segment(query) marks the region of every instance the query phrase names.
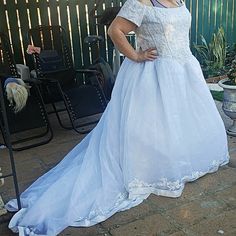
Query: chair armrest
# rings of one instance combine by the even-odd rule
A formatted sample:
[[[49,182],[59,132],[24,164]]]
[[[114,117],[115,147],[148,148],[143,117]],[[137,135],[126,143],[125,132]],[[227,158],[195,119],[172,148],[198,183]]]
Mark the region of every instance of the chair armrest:
[[[30,72],[31,78],[31,79],[38,80],[36,81],[41,81],[42,83],[46,83],[44,82],[49,83],[56,82],[56,80],[52,78],[38,77],[37,76],[36,72],[37,71],[33,70]]]
[[[41,80],[37,79],[29,78],[30,79],[25,79],[24,82],[34,85],[38,85],[42,84]]]
[[[58,80],[51,78],[47,78],[43,77],[41,78],[37,78],[37,80],[38,80],[42,83],[59,83]]]
[[[86,69],[78,69],[80,70],[76,70],[75,69],[76,73],[87,74],[100,74],[102,73],[96,70]]]

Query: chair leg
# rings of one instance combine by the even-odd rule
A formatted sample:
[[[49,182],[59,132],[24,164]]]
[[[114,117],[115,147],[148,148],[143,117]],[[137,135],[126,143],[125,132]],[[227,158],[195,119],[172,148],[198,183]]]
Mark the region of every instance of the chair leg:
[[[70,101],[68,97],[61,91],[63,96],[63,99],[67,112],[72,126],[71,129],[75,129],[73,130],[80,134],[85,134],[90,132],[92,130],[90,129],[84,131],[78,128],[81,128],[89,125],[96,124],[98,121],[87,122],[81,125],[75,125],[74,120],[75,122],[75,115],[73,114],[73,110],[71,105],[70,107]],[[67,129],[69,128],[68,126]]]
[[[42,136],[42,134],[37,136],[34,136],[33,139],[39,138],[45,136],[49,134],[49,136],[46,140],[33,144],[28,145],[21,147],[17,148],[17,147],[12,148],[14,152],[15,151],[21,151],[36,147],[47,144],[48,143],[53,139],[53,133],[52,129],[49,124],[46,130]],[[26,141],[31,139],[28,138],[23,141],[22,139],[20,142],[13,142],[13,144],[26,142]]]
[[[92,130],[81,131],[83,130],[77,129],[79,128],[93,124],[96,124],[98,121],[89,122],[82,125],[76,126],[74,125],[73,118],[70,114],[70,111],[66,108],[60,111],[57,110],[55,105],[53,102],[52,105],[54,112],[52,113],[55,113],[60,126],[65,129],[70,130],[74,130],[78,133],[81,134],[85,134],[91,131]],[[59,112],[61,112],[62,111],[66,111],[68,116],[70,120],[71,126],[68,126],[64,125],[60,117]]]
[[[55,105],[56,104],[52,102],[51,104],[53,108],[54,112],[55,113],[59,123],[62,128],[69,130],[73,130],[80,134],[85,134],[90,132],[91,130],[91,129],[83,131],[84,130],[79,129],[79,128],[87,126],[92,124],[96,124],[98,121],[89,122],[82,125],[76,126],[74,122],[75,118],[74,117],[73,110],[71,109],[69,104],[68,101],[69,100],[64,93],[61,88],[60,84],[58,83],[57,82],[57,87],[63,102],[65,107],[66,108],[60,111],[66,111],[68,115],[70,122],[71,126],[68,126],[64,125],[60,117],[59,112]],[[48,89],[48,93],[50,94],[50,90],[51,89],[47,88]]]
[[[61,110],[57,110],[56,105],[53,103],[50,104],[52,105],[54,112],[52,113],[55,113],[60,126],[65,129],[71,130],[73,128],[66,127],[63,123],[60,117],[59,112],[66,111],[68,110],[65,109]]]

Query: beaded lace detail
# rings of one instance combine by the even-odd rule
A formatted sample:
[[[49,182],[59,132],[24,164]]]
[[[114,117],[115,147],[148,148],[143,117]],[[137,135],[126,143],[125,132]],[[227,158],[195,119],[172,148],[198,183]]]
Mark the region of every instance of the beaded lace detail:
[[[119,193],[113,206],[112,209],[102,210],[97,206],[96,209],[91,211],[88,217],[85,218],[81,217],[76,221],[85,220],[91,221],[90,220],[98,217],[102,220],[108,214],[115,209],[125,200],[131,200],[137,198],[133,192],[140,191],[140,187],[142,189],[140,193],[141,197],[146,195],[146,197],[151,193],[157,193],[168,196],[173,197],[179,196],[181,194],[185,184],[187,182],[193,181],[206,174],[217,171],[220,166],[224,164],[230,159],[229,153],[226,161],[222,160],[214,160],[206,171],[196,171],[189,175],[176,180],[172,181],[166,178],[162,178],[159,182],[155,183],[147,183],[136,178],[131,181],[128,185],[128,191]],[[147,189],[146,194],[143,188]]]
[[[135,191],[140,188],[154,189],[155,190],[150,192],[156,192],[158,193],[159,191],[167,196],[169,195],[169,196],[173,195],[174,197],[174,194],[170,194],[168,193],[174,192],[178,192],[178,195],[180,195],[183,189],[186,182],[194,181],[195,180],[203,176],[207,173],[211,173],[217,171],[219,167],[220,166],[225,164],[228,163],[230,157],[228,153],[228,156],[226,160],[227,161],[221,160],[214,160],[206,171],[196,171],[191,173],[193,174],[186,176],[182,177],[181,179],[175,180],[172,181],[166,178],[162,178],[159,182],[155,183],[146,183],[136,178],[131,181],[128,186],[130,194],[133,190]]]
[[[119,16],[125,18],[139,26],[136,31],[137,37],[137,48],[140,50],[145,50],[152,47],[156,48],[158,53],[159,57],[170,57],[179,61],[180,62],[184,62],[189,60],[193,56],[190,49],[189,36],[189,31],[191,24],[191,15],[184,3],[182,6],[174,8],[160,8],[151,6],[147,6],[141,3],[137,0],[127,0],[118,15]]]

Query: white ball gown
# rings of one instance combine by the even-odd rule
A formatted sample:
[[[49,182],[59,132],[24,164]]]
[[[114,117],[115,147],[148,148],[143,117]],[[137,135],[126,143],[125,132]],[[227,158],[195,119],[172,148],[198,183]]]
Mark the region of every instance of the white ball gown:
[[[159,55],[157,59],[151,62],[136,63],[126,58],[121,67],[112,93],[112,97],[99,123],[59,164],[32,184],[28,189],[21,194],[21,199],[23,208],[14,215],[9,225],[12,230],[22,236],[34,235],[53,236],[58,234],[68,226],[91,226],[105,220],[117,212],[125,210],[138,205],[152,193],[158,195],[170,197],[180,197],[186,182],[193,181],[206,174],[217,171],[219,166],[227,164],[229,160],[227,137],[224,125],[204,78],[198,61],[191,53],[189,45],[189,30],[191,23],[191,16],[185,5],[175,8],[159,8],[144,5],[137,0],[127,0],[118,15],[127,19],[137,25],[137,40],[138,48],[146,49],[152,47],[156,47]],[[12,200],[6,204],[7,210],[17,210],[16,200]]]

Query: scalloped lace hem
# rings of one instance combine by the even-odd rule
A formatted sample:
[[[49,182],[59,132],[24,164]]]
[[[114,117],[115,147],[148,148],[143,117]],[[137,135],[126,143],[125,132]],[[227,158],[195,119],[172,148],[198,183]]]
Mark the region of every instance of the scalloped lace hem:
[[[158,183],[154,183],[150,184],[140,180],[136,178],[132,181],[130,182],[128,186],[129,190],[129,197],[131,198],[135,198],[135,197],[140,195],[141,194],[151,194],[151,193],[167,197],[174,197],[172,198],[180,197],[187,182],[191,182],[209,173],[211,173],[216,172],[219,168],[221,166],[228,164],[230,157],[229,152],[226,157],[226,159],[220,160],[214,160],[207,170],[205,171],[196,171],[191,174],[192,175],[182,177],[180,180],[172,181],[168,181],[168,179],[166,178],[162,178]]]

